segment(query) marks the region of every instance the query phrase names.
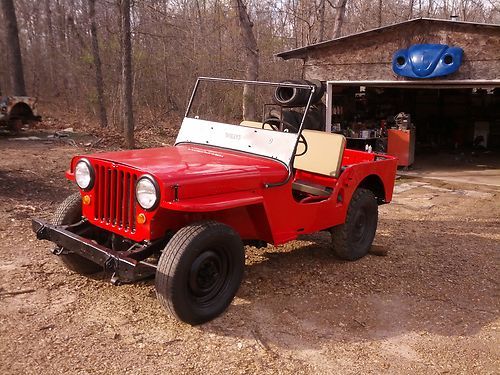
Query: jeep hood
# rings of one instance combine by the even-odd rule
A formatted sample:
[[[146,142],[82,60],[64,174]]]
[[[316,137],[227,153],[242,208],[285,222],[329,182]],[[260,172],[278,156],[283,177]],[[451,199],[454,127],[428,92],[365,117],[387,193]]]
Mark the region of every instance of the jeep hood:
[[[152,174],[163,188],[163,192],[170,191],[173,185],[178,185],[178,199],[184,199],[260,188],[267,183],[276,183],[284,181],[287,176],[287,169],[282,163],[262,157],[235,151],[200,145],[184,144],[173,147],[169,147],[104,153],[85,156],[90,160],[101,160],[130,167],[144,173]]]

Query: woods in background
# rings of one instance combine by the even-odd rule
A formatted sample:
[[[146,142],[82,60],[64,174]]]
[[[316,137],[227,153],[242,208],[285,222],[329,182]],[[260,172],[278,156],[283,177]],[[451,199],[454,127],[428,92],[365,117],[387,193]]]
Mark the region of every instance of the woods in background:
[[[0,86],[4,94],[23,92],[16,66],[23,66],[27,93],[44,101],[57,101],[62,105],[96,117],[104,128],[109,123],[126,131],[133,129],[132,101],[136,112],[149,111],[159,118],[182,112],[196,77],[202,75],[270,80],[300,77],[300,65],[296,62],[279,62],[273,55],[279,52],[328,39],[422,16],[448,19],[455,14],[463,21],[498,23],[500,19],[498,3],[490,0],[278,0],[190,0],[186,1],[172,0],[0,0],[2,4],[0,15],[0,51],[14,51],[13,54],[0,53]],[[21,54],[16,55],[14,33],[19,36]],[[12,22],[13,3],[17,17],[18,34]],[[251,115],[251,102],[247,102],[246,112]],[[23,65],[18,64],[22,56]]]
[[[19,35],[14,4],[12,0],[2,0],[0,5],[2,10],[5,38],[9,43],[9,50],[7,62],[10,69],[7,70],[11,73],[9,74],[10,89],[13,95],[23,96],[26,95],[26,91],[23,70],[23,65],[19,39]],[[7,66],[6,64],[2,66]]]

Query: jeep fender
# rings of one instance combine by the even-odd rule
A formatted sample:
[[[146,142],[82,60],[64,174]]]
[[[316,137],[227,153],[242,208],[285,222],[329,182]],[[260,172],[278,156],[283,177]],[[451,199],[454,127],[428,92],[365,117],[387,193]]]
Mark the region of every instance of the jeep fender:
[[[162,207],[169,210],[187,212],[210,212],[224,210],[239,207],[258,204],[263,202],[263,196],[250,192],[244,191],[242,192],[237,192],[205,197],[202,197],[177,201],[162,201],[160,205]]]

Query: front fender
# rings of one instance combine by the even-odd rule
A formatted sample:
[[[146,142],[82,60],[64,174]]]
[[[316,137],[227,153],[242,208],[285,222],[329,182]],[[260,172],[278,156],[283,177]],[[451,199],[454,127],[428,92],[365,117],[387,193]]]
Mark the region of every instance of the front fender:
[[[176,201],[162,201],[159,205],[163,208],[174,211],[191,212],[211,212],[258,204],[263,202],[263,197],[255,192],[242,191],[242,192],[227,193],[220,195],[215,195],[190,199],[184,199]]]

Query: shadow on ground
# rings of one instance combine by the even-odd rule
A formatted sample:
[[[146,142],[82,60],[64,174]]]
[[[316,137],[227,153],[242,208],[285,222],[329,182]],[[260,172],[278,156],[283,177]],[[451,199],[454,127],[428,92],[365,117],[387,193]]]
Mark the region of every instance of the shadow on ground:
[[[36,171],[36,166],[33,166],[33,171],[29,170],[23,171],[13,171],[0,169],[0,197],[12,199],[16,201],[33,201],[38,204],[45,203],[59,202],[76,190],[72,185],[64,180],[64,176],[57,178],[44,178],[38,175]]]
[[[244,338],[254,338],[259,341],[279,346],[298,349],[319,348],[327,341],[356,342],[378,340],[414,333],[418,335],[435,334],[445,336],[466,336],[475,334],[498,317],[499,303],[494,275],[498,274],[497,258],[500,245],[494,239],[468,234],[477,231],[481,233],[484,226],[498,227],[498,220],[493,219],[488,223],[458,223],[454,222],[422,223],[421,230],[404,233],[396,228],[410,228],[411,220],[384,220],[388,228],[394,228],[390,233],[376,238],[376,246],[387,247],[388,257],[368,256],[357,262],[343,262],[334,257],[321,235],[319,244],[309,244],[285,253],[268,250],[263,253],[264,261],[247,266],[246,276],[237,298],[224,316],[200,327],[204,331]],[[441,228],[450,228],[449,234]]]

